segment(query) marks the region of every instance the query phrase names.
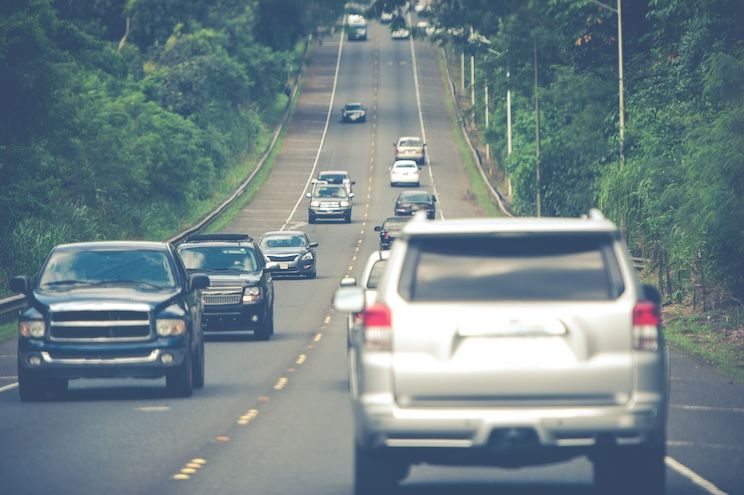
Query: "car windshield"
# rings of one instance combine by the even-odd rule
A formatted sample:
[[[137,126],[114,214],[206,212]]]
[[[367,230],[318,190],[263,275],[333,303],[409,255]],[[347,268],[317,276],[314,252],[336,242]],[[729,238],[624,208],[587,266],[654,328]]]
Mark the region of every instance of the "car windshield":
[[[616,299],[624,290],[622,278],[612,247],[612,239],[605,235],[572,235],[547,234],[540,236],[530,235],[420,238],[410,241],[406,262],[411,267],[401,281],[399,288],[404,298],[413,301],[604,301]]]
[[[257,263],[254,251],[248,247],[242,246],[190,246],[179,249],[179,253],[187,269],[196,270],[221,270],[254,271],[257,269]]]
[[[388,259],[381,259],[372,266],[367,282],[366,287],[368,289],[377,289],[385,267]]]
[[[267,249],[280,248],[291,248],[306,247],[308,244],[304,236],[298,235],[271,235],[273,236],[264,237],[261,241],[260,246]]]
[[[342,199],[348,197],[345,189],[341,187],[319,187],[314,195],[321,198],[340,198]]]
[[[362,109],[362,105],[358,103],[354,103],[350,104],[347,104],[346,106],[346,110],[360,110]]]
[[[340,184],[344,182],[347,178],[344,174],[324,174],[320,173],[319,176],[319,180],[325,181],[332,184]]]
[[[399,143],[399,146],[404,147],[420,147],[421,143],[420,139],[416,138],[410,138],[408,139],[401,139]]]
[[[412,162],[397,162],[394,164],[394,168],[417,168],[416,164]]]
[[[139,284],[153,288],[173,288],[176,284],[172,267],[165,252],[156,250],[126,249],[90,249],[70,251],[66,250],[54,252],[45,265],[39,279],[39,289],[68,288],[73,285],[96,285]]]
[[[400,199],[407,202],[429,202],[429,195],[424,192],[417,192],[413,191],[415,192],[405,193],[401,194]]]

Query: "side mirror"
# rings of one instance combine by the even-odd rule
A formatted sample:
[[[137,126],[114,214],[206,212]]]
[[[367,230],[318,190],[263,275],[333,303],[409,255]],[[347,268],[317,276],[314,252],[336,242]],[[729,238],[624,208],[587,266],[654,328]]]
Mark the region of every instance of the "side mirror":
[[[432,196],[433,202],[437,202],[437,198],[436,196]]]
[[[382,226],[378,225],[379,226],[375,226],[374,229],[375,232],[380,232],[382,230]]]
[[[351,184],[354,185],[356,184],[356,181],[351,181]]]
[[[365,296],[364,289],[360,287],[354,286],[352,287],[341,287],[334,293],[333,305],[336,310],[346,312],[350,312],[354,313],[363,311],[365,306]]]
[[[357,282],[355,277],[345,277],[341,279],[340,284],[341,287],[353,287],[357,285]]]
[[[313,242],[309,244],[309,247],[312,248],[317,248],[318,246],[318,242]]]
[[[662,297],[659,291],[654,285],[644,284],[642,287],[644,294],[646,300],[653,302],[656,306],[660,308],[662,304]]]
[[[265,268],[267,271],[271,272],[275,271],[279,269],[279,263],[277,262],[270,261],[266,263]]]
[[[306,198],[311,198],[312,196],[312,194],[310,193],[306,193]]]
[[[25,295],[30,293],[30,283],[28,277],[24,276],[15,276],[10,279],[9,283],[9,287],[11,291],[24,294]]]
[[[353,198],[355,195],[353,192],[348,194],[349,198]]]
[[[210,281],[208,276],[204,274],[195,274],[190,276],[190,287],[191,291],[203,289],[209,287]]]

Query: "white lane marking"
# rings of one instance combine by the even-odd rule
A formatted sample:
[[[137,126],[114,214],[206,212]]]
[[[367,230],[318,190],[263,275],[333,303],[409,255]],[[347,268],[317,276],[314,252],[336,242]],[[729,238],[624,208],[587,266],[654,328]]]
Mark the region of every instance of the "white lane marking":
[[[135,407],[135,411],[136,410],[140,412],[166,412],[171,410],[170,406],[142,406],[138,407]]]
[[[18,385],[18,383],[11,383],[13,384],[6,385],[2,387],[0,387],[0,393],[2,393],[13,389],[17,387]]]
[[[412,64],[416,97],[418,113],[423,143],[427,142],[422,110],[421,100],[418,77],[418,70],[415,53],[413,38],[410,36],[409,41],[412,59]],[[433,192],[436,196],[438,205],[437,209],[442,220],[444,220],[443,210],[435,182],[428,151],[426,153],[426,159]],[[412,21],[410,12],[408,14],[408,20],[410,26]]]
[[[728,407],[703,406],[697,405],[674,405],[674,404],[669,407],[676,409],[679,409],[689,411],[711,412],[730,413],[735,413],[739,414],[744,413],[744,408]]]
[[[10,375],[8,376],[0,376],[0,380],[17,380],[17,375]]]
[[[667,441],[667,445],[673,447],[680,447],[703,448],[714,450],[739,451],[744,451],[744,446],[736,445],[715,444],[711,443],[704,443],[684,441]]]
[[[280,230],[286,230],[286,227],[294,216],[301,203],[305,198],[305,192],[313,179],[317,168],[329,126],[334,103],[340,67],[341,58],[344,41],[344,37],[340,35],[340,38],[335,71],[329,104],[325,121],[325,125],[312,168],[305,185],[295,205],[284,224]]]
[[[2,354],[4,355],[0,355],[0,358],[15,358],[18,357],[14,354],[6,354],[8,355]]]
[[[695,484],[707,492],[713,495],[727,495],[727,492],[720,489],[713,484],[696,473],[686,466],[669,456],[666,456],[665,461],[667,466],[678,473],[687,478]]]

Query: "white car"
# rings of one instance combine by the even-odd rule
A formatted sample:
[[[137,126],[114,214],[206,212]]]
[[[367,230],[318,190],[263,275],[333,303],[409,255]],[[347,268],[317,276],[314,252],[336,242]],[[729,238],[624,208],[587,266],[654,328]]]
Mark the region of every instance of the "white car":
[[[397,40],[404,40],[409,38],[410,36],[410,31],[409,29],[405,27],[401,27],[392,31],[391,34],[392,39]]]
[[[415,161],[411,160],[396,160],[390,170],[390,186],[403,185],[412,185],[418,187],[420,184],[420,180],[419,167]]]
[[[380,16],[380,22],[383,24],[387,24],[391,22],[392,22],[394,15],[392,11],[382,11],[382,12]]]

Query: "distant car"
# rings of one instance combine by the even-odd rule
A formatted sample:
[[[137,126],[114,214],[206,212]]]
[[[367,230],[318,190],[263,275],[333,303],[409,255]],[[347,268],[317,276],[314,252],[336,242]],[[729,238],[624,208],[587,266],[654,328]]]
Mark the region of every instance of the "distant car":
[[[414,186],[418,187],[420,185],[419,168],[420,168],[415,161],[409,160],[396,160],[390,170],[390,186],[403,185]]]
[[[352,187],[356,182],[350,179],[349,172],[344,170],[328,170],[319,172],[317,179],[318,182],[325,182],[329,184],[334,184],[338,185],[341,184],[346,186],[348,193],[352,193]]]
[[[380,23],[383,24],[388,24],[393,21],[394,13],[391,11],[384,10],[381,12],[380,19]]]
[[[265,233],[260,240],[259,245],[262,251],[267,258],[278,265],[272,272],[273,277],[286,276],[298,276],[312,279],[316,277],[317,269],[317,255],[316,250],[318,242],[310,242],[305,232],[299,231],[271,231]]]
[[[65,393],[70,379],[85,378],[157,378],[165,376],[166,387],[170,394],[183,397],[192,396],[192,389],[204,386],[205,359],[200,292],[209,286],[210,279],[204,274],[188,274],[171,243],[132,241],[103,241],[59,245],[52,250],[35,278],[21,276],[10,279],[10,290],[24,294],[30,304],[19,313],[17,357],[18,392],[22,401],[43,401],[48,394]]]
[[[410,30],[406,27],[399,27],[391,31],[391,38],[395,40],[404,40],[410,38]]]
[[[219,331],[253,331],[255,337],[260,340],[269,340],[274,332],[274,290],[271,272],[274,267],[266,262],[265,256],[254,240],[248,234],[224,233],[192,235],[184,242],[178,246],[178,253],[189,273],[199,273],[207,275],[210,281],[210,287],[202,291],[202,300],[204,307],[204,328],[206,332]]]
[[[377,292],[377,288],[390,255],[390,251],[376,251],[370,255],[362,273],[361,277],[358,282],[354,277],[346,277],[341,280],[341,287],[358,286],[364,289],[366,305],[370,305],[374,302]],[[347,320],[347,345],[351,345],[353,329],[354,329],[356,315],[349,313]]]
[[[436,215],[436,199],[435,195],[427,191],[415,190],[407,190],[400,193],[395,203],[394,211],[395,215],[411,215],[421,210],[426,211],[426,215],[428,219],[434,219]]]
[[[351,223],[352,209],[352,199],[355,193],[349,193],[345,184],[337,185],[320,182],[315,184],[311,192],[306,194],[310,201],[308,208],[308,222],[312,224],[316,223],[317,219],[341,219],[346,223]]]
[[[344,105],[341,111],[341,118],[342,122],[347,123],[362,122],[366,122],[366,116],[367,110],[365,106],[361,103],[357,102],[349,103]]]
[[[586,455],[593,465],[594,494],[665,494],[669,367],[660,314],[661,295],[654,287],[641,284],[620,230],[594,209],[586,218],[553,218],[465,219],[431,222],[415,218],[405,226],[391,253],[371,303],[363,287],[341,286],[334,296],[334,309],[355,315],[347,354],[354,426],[354,494],[395,494],[398,482],[406,477],[411,465],[422,464],[520,467],[559,462]],[[528,487],[503,492],[533,492]],[[439,493],[457,493],[444,487]]]
[[[385,219],[385,221],[380,225],[374,227],[374,230],[379,233],[379,244],[380,250],[386,250],[391,248],[393,242],[404,226],[410,219],[410,216],[392,216]]]
[[[358,40],[367,40],[368,36],[367,31],[367,22],[363,15],[355,14],[349,14],[347,17],[346,27],[347,33],[347,39],[351,41]]]
[[[394,149],[394,160],[414,160],[418,164],[422,165],[426,163],[426,145],[420,137],[414,136],[403,136],[393,143]]]

